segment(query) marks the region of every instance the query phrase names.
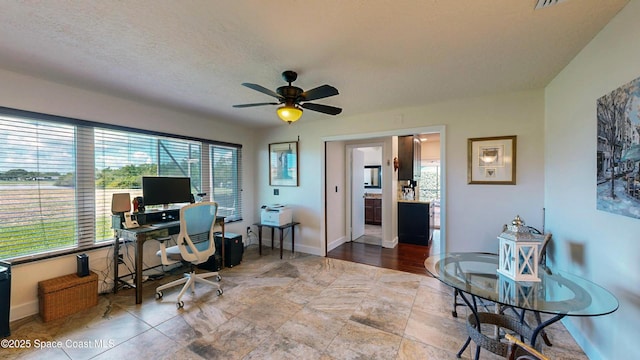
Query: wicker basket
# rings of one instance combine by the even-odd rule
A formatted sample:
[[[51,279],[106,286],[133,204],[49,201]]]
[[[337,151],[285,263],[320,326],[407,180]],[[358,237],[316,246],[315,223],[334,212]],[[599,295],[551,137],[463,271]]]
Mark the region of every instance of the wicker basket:
[[[479,332],[475,315],[473,313],[468,316],[466,325],[469,337],[479,346],[491,352],[500,356],[507,357],[509,349],[509,343],[499,341]],[[533,331],[527,324],[523,323],[518,319],[505,315],[483,312],[477,314],[481,324],[488,324],[497,326],[511,331],[528,339],[531,339]],[[536,350],[540,351],[540,344],[537,344]]]
[[[90,272],[89,276],[79,277],[75,274],[67,275],[39,282],[38,286],[39,308],[42,319],[46,322],[57,319],[59,319],[97,305],[98,285],[98,277],[96,273]]]

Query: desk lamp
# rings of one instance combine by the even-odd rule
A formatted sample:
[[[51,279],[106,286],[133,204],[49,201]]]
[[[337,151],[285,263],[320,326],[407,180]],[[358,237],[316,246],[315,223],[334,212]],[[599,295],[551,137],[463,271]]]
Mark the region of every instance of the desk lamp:
[[[111,225],[115,228],[121,228],[122,224],[124,221],[124,214],[131,211],[131,201],[129,193],[114,193],[112,196],[111,210],[113,215],[119,215],[120,219],[117,227],[115,227],[115,223]]]

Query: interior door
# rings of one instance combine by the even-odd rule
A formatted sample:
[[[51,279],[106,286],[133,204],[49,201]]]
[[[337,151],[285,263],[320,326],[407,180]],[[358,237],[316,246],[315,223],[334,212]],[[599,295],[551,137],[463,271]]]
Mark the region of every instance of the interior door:
[[[351,202],[351,239],[352,241],[364,235],[365,230],[364,221],[364,211],[365,207],[364,200],[364,152],[357,149],[353,149],[351,159],[351,193],[352,197]]]

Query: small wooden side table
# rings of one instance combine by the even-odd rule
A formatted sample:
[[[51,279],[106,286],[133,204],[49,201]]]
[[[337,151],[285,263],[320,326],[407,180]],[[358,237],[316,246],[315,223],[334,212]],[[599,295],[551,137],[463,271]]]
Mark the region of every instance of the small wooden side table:
[[[262,228],[264,227],[271,228],[271,237],[272,241],[271,246],[272,250],[274,247],[274,241],[275,229],[279,229],[280,233],[279,235],[280,245],[280,260],[283,256],[283,234],[285,229],[291,228],[292,249],[292,253],[294,253],[295,243],[295,226],[301,224],[298,222],[292,222],[287,224],[281,225],[272,225],[260,223],[254,223],[254,225],[258,227],[259,251],[260,256],[262,253]]]

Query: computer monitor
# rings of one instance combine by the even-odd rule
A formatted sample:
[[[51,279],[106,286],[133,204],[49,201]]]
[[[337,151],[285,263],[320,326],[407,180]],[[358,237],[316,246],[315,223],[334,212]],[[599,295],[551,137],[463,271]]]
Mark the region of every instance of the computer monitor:
[[[190,178],[186,177],[160,177],[144,176],[142,179],[142,186],[144,206],[162,205],[166,206],[170,204],[183,203],[191,202],[192,198],[191,191]]]

